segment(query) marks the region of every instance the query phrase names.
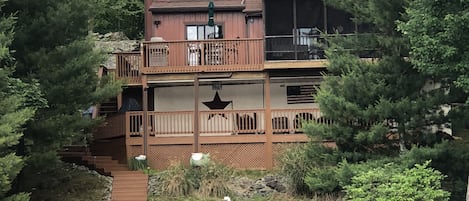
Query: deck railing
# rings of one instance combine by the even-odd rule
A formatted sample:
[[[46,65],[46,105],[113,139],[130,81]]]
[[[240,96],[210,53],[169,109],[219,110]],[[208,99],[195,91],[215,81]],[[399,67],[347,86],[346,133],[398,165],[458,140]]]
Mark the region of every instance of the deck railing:
[[[325,35],[318,32],[312,32],[308,31],[306,32],[300,31],[295,35],[273,35],[265,36],[265,57],[267,61],[278,60],[313,60],[326,59],[325,49],[328,45],[328,40],[335,37],[344,38],[352,38],[357,41],[369,41],[370,33],[350,34],[331,34]],[[363,46],[358,47],[349,45],[343,47],[348,51],[362,58],[377,58],[377,50],[367,46],[371,45],[363,43]]]
[[[199,132],[201,136],[217,136],[230,135],[253,134],[265,134],[267,129],[265,125],[265,109],[255,109],[253,110],[219,110],[201,111],[199,114]],[[158,112],[150,111],[148,114],[148,120],[147,127],[149,135],[161,137],[168,136],[172,137],[179,136],[192,136],[194,132],[193,127],[194,111]],[[274,109],[271,111],[272,121],[272,130],[273,134],[287,134],[302,133],[302,126],[305,121],[315,121],[319,123],[323,123],[330,124],[331,122],[321,117],[321,112],[317,109]],[[139,111],[135,112],[126,112],[126,118],[125,129],[127,137],[139,137],[143,136],[143,112]]]
[[[116,114],[106,118],[105,122],[100,126],[97,128],[97,132],[94,136],[95,139],[106,139],[118,137],[127,135],[126,134],[126,129],[127,125],[129,125],[126,120],[126,115],[124,114]]]
[[[116,79],[121,79],[125,80],[128,84],[141,84],[141,75],[142,59],[139,51],[135,52],[124,52],[116,53]]]
[[[173,41],[143,42],[143,48],[144,60],[143,73],[167,73],[190,72],[214,72],[253,71],[262,70],[264,61],[263,43],[263,39],[243,39],[225,40],[213,39],[215,40],[179,41]]]

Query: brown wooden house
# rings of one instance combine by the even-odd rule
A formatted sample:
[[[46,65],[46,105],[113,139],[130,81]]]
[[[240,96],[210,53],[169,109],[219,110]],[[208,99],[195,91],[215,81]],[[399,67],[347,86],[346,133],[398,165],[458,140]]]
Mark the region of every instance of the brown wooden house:
[[[341,34],[352,34],[359,28],[350,21],[350,14],[326,6],[321,0],[213,0],[213,26],[209,26],[209,0],[145,0],[145,40],[141,45],[140,51],[116,53],[116,67],[108,67],[117,79],[127,80],[123,93],[112,102],[100,104],[101,114],[108,106],[115,109],[107,111],[106,122],[96,133],[93,148],[97,153],[111,155],[123,162],[132,157],[142,154],[146,155],[150,166],[159,169],[165,169],[173,160],[188,163],[192,152],[210,153],[212,159],[238,168],[270,169],[275,165],[275,156],[289,144],[310,140],[301,129],[304,120],[324,122],[317,104],[312,95],[321,81],[321,72],[325,70],[324,50],[318,45],[322,40],[320,33],[337,32]]]

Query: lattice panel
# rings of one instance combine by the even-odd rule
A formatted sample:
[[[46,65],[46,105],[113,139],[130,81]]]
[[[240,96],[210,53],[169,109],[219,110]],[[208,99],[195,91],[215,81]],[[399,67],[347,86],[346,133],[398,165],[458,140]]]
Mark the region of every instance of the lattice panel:
[[[140,145],[131,145],[133,146],[128,146],[127,155],[128,158],[133,157],[143,154],[143,147]]]
[[[184,164],[189,165],[190,156],[193,150],[193,145],[153,145],[148,147],[148,154],[147,158],[149,164],[152,168],[161,170],[165,169],[169,166],[174,162],[181,162]]]
[[[260,143],[253,143],[249,144],[208,144],[200,146],[203,153],[210,153],[211,159],[236,168],[265,168],[265,161],[264,157],[265,149],[264,144]]]
[[[272,145],[273,155],[274,167],[279,167],[279,158],[283,152],[289,148],[293,148],[295,146],[304,145],[304,143],[275,143]]]

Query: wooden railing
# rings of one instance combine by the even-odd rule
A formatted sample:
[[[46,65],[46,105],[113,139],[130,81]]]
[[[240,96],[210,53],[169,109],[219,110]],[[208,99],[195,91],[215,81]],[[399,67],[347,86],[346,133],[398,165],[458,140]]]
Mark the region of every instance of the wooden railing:
[[[220,40],[179,41],[143,42],[144,63],[143,72],[148,74],[155,73],[206,72],[222,72],[245,71],[253,71],[262,70],[264,61],[263,43],[263,39],[246,39]]]
[[[125,80],[128,84],[140,84],[141,82],[141,77],[142,59],[140,53],[141,52],[123,52],[119,53],[116,53],[116,79],[121,79]]]
[[[199,132],[201,136],[218,136],[229,135],[252,134],[265,134],[267,128],[265,126],[265,109],[257,109],[255,110],[219,110],[201,111],[199,114]],[[193,127],[194,111],[156,112],[152,111],[148,113],[148,135],[161,137],[166,136],[189,136],[193,135]],[[319,123],[323,123],[330,124],[331,122],[321,117],[321,112],[317,109],[272,109],[272,130],[274,134],[285,134],[302,133],[302,126],[305,121],[315,121]],[[126,135],[129,137],[139,137],[143,136],[143,112],[126,112]]]
[[[125,136],[126,134],[126,125],[129,125],[126,121],[126,115],[124,114],[117,114],[106,118],[104,123],[97,128],[97,132],[94,136],[95,139],[107,139],[116,137]]]
[[[282,60],[317,60],[326,59],[325,49],[328,45],[327,38],[342,37],[340,38],[351,37],[360,42],[360,38],[370,38],[370,33],[350,34],[328,34],[330,35],[319,34],[319,31],[311,32],[315,34],[307,34],[304,32],[299,32],[295,35],[273,35],[265,36],[265,57],[267,61]],[[376,50],[366,45],[358,47],[349,45],[343,48],[361,58],[377,58]]]

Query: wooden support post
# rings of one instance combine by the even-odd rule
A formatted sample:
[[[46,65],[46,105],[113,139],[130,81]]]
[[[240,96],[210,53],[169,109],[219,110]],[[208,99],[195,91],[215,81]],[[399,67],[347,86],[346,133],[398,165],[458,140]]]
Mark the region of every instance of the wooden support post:
[[[199,80],[198,73],[195,73],[194,78],[194,120],[193,124],[194,144],[194,153],[198,153],[199,151],[200,146],[199,141]]]
[[[144,36],[146,41],[149,41],[152,36],[152,34],[154,26],[152,20],[152,12],[149,10],[151,5],[153,1],[151,0],[145,0],[144,7],[144,15],[145,31]]]
[[[146,80],[146,75],[143,75],[142,83],[142,87],[143,91],[142,90],[143,96],[142,95],[143,114],[143,119],[142,117],[143,125],[143,155],[147,155],[148,135],[148,86]]]
[[[117,113],[122,106],[123,101],[122,98],[122,92],[118,94],[116,98],[117,100],[116,99],[117,103],[116,102],[117,105]]]
[[[271,96],[270,89],[271,88],[270,83],[270,76],[268,72],[265,75],[264,88],[264,92],[265,124],[266,133],[265,152],[265,165],[266,169],[272,169],[273,167],[273,145],[272,140],[273,136],[272,125],[271,102],[270,100]]]

